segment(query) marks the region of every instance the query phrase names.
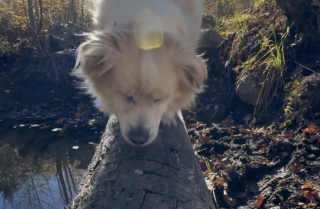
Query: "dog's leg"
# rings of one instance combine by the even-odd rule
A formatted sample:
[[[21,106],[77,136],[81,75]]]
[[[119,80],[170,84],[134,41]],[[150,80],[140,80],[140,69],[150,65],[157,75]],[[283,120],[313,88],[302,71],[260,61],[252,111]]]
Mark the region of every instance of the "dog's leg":
[[[174,126],[178,125],[176,123],[175,116],[177,112],[178,111],[169,110],[168,111],[163,114],[165,115],[163,115],[161,120],[161,124],[165,126]]]

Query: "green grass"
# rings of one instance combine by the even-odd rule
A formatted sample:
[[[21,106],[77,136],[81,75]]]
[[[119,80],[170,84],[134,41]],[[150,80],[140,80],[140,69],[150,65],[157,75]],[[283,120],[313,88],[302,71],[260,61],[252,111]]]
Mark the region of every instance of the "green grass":
[[[283,77],[284,72],[285,68],[285,60],[284,45],[283,41],[287,34],[282,35],[280,40],[277,40],[275,30],[269,37],[263,36],[263,37],[260,43],[260,50],[256,53],[251,55],[246,62],[243,63],[243,69],[240,74],[237,83],[239,85],[243,78],[250,74],[254,74],[261,78],[260,83],[261,87],[254,111],[254,115],[260,116],[264,115],[271,106],[275,97],[277,97],[277,93],[282,89],[284,84]]]

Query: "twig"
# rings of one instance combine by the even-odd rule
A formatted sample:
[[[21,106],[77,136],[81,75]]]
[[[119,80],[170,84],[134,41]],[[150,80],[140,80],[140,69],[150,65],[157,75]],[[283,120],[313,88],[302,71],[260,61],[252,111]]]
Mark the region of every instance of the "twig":
[[[317,72],[305,66],[304,66],[301,64],[295,61],[294,62],[301,67],[310,71],[316,74],[317,74]]]

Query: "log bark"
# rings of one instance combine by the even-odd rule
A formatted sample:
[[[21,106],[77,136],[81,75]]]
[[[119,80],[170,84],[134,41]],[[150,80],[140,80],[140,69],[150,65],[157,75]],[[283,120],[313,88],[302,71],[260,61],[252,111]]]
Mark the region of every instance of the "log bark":
[[[119,124],[115,116],[111,116],[107,125],[105,132],[92,160],[88,172],[84,178],[80,187],[77,195],[69,205],[68,209],[175,209],[216,209],[213,203],[212,195],[209,192],[206,185],[197,159],[194,154],[189,137],[186,131],[181,114],[176,117],[177,123],[177,127],[161,127],[157,139],[151,145],[144,147],[135,147],[127,144],[121,136]]]

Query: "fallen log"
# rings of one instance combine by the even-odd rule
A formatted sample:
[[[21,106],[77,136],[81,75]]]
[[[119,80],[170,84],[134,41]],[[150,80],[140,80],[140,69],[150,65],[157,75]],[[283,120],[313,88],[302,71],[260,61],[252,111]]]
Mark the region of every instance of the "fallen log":
[[[157,139],[151,145],[144,147],[135,147],[127,144],[121,136],[119,124],[115,116],[111,116],[108,123],[99,145],[97,146],[96,151],[87,173],[84,178],[81,184],[77,195],[68,206],[69,209],[180,209],[215,209],[212,197],[207,188],[199,165],[192,148],[181,114],[176,117],[177,122],[177,126],[172,128],[168,127],[161,127]]]

